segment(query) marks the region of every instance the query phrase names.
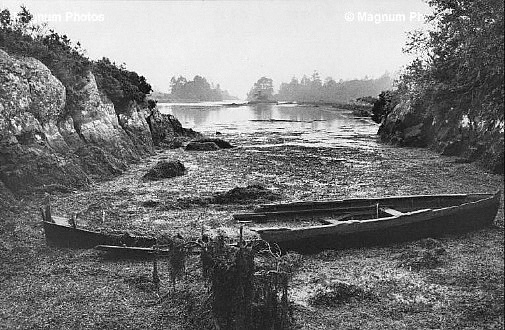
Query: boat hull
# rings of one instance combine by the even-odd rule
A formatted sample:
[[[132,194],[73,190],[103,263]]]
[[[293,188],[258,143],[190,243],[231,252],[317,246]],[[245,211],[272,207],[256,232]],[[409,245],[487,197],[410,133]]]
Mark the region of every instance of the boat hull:
[[[315,252],[325,249],[340,249],[384,245],[397,242],[401,242],[430,237],[439,237],[451,234],[464,233],[492,225],[498,210],[500,201],[500,192],[478,201],[445,208],[421,210],[397,216],[381,219],[372,219],[368,221],[343,221],[339,224],[333,225],[298,228],[291,230],[258,230],[260,237],[270,243],[276,243],[283,251]]]
[[[122,235],[108,234],[66,226],[54,223],[43,221],[43,224],[47,245],[68,248],[92,248],[98,245],[110,245],[123,246],[121,245],[132,246],[149,247],[153,246],[156,242],[155,238],[149,237],[137,237],[126,234]]]

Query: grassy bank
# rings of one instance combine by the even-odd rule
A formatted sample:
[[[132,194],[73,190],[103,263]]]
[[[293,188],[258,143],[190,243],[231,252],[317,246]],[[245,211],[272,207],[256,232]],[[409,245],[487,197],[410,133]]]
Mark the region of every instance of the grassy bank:
[[[55,192],[51,197],[55,214],[64,215],[74,211],[80,212],[78,223],[94,227],[103,227],[157,235],[181,233],[185,237],[199,236],[202,226],[208,231],[223,231],[233,236],[239,233],[231,214],[252,209],[250,204],[206,204],[205,198],[237,186],[259,183],[280,194],[283,201],[304,199],[339,198],[427,193],[453,193],[503,190],[503,177],[486,173],[471,164],[459,163],[456,158],[442,157],[427,150],[394,148],[365,141],[368,147],[317,148],[296,146],[261,146],[287,140],[281,133],[273,135],[247,135],[225,136],[234,144],[251,146],[213,152],[186,152],[181,149],[158,152],[156,156],[137,165],[112,181],[94,184],[89,189],[65,194]],[[443,251],[433,263],[422,261],[426,248],[421,241],[383,247],[325,252],[303,257],[303,263],[293,279],[290,293],[298,326],[303,329],[422,329],[433,328],[456,329],[498,329],[503,327],[503,201],[494,227],[464,235],[439,239],[437,243]],[[73,328],[96,329],[172,329],[195,328],[194,311],[198,309],[200,289],[195,285],[198,274],[196,261],[188,263],[187,277],[171,292],[166,261],[160,262],[161,285],[159,293],[149,283],[153,265],[148,261],[108,260],[93,250],[54,249],[45,246],[38,208],[44,196],[29,196],[2,214],[0,255],[1,261],[0,329],[59,329]],[[337,280],[348,283],[368,292],[370,297],[365,299],[357,298],[314,306],[310,301],[316,290]],[[179,159],[188,169],[187,175],[162,181],[146,182],[141,179],[149,167],[161,159]],[[246,237],[253,237],[253,232],[245,230]],[[105,210],[105,224],[100,222]]]

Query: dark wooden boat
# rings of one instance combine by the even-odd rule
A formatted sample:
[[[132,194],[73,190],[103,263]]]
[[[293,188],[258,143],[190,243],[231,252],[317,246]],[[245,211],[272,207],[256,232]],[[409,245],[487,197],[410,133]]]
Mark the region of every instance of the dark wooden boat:
[[[487,226],[492,224],[499,208],[501,192],[496,193],[408,196],[365,199],[353,199],[332,201],[300,202],[281,204],[268,204],[260,206],[255,212],[233,215],[238,221],[251,222],[266,222],[274,220],[312,219],[326,215],[327,217],[320,220],[321,224],[295,228],[278,227],[252,228],[265,241],[277,244],[284,250],[308,251],[329,248],[344,248],[377,245],[430,237],[437,237],[452,233],[466,232]]]
[[[230,103],[228,104],[223,104],[223,106],[228,107],[239,107],[249,104],[247,103]]]
[[[75,225],[75,221],[69,221],[64,218],[51,215],[50,206],[42,210],[43,227],[46,239],[46,243],[50,246],[54,246],[70,248],[92,248],[98,245],[135,246],[144,247],[150,247],[157,243],[155,237],[139,236],[133,236],[128,233],[120,234],[113,234],[105,233],[79,228]]]
[[[272,100],[252,100],[247,102],[248,105],[255,105],[260,104],[258,105],[265,104],[278,104],[278,101]]]

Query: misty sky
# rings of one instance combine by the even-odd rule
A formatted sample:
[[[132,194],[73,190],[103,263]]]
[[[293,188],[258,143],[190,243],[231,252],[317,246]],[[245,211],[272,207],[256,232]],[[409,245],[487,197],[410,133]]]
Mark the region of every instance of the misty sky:
[[[0,0],[0,7],[6,7],[17,12],[20,4],[25,4],[39,21],[49,21],[48,25],[58,32],[68,35],[72,40],[79,41],[92,59],[105,56],[118,63],[126,63],[127,68],[145,76],[152,85],[163,91],[168,91],[170,78],[176,74],[191,78],[197,73],[242,98],[258,78],[265,75],[272,78],[277,88],[281,81],[288,81],[294,76],[310,75],[316,69],[323,77],[330,76],[336,80],[380,76],[386,71],[395,72],[410,59],[401,52],[406,40],[406,32],[420,28],[423,23],[422,14],[429,13],[429,7],[420,0],[406,0],[310,1],[306,0],[288,1],[247,0],[227,1],[30,1]],[[376,15],[390,15],[386,18]]]

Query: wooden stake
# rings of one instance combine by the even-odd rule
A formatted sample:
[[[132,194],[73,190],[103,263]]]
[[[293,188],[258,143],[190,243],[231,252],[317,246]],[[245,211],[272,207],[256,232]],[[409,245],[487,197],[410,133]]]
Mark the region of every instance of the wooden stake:
[[[70,221],[71,226],[75,229],[76,229],[77,225],[76,227],[76,223],[77,213],[76,212],[72,213],[72,215]]]
[[[243,244],[243,225],[241,225],[240,228],[240,236],[239,243],[239,247],[242,248]]]
[[[51,211],[51,207],[49,203],[46,205],[45,212],[45,218],[47,222],[55,223],[54,222],[54,220],[52,218]]]
[[[153,267],[152,280],[157,290],[159,289],[160,277],[159,279],[157,260],[157,253],[155,252],[153,259]]]

